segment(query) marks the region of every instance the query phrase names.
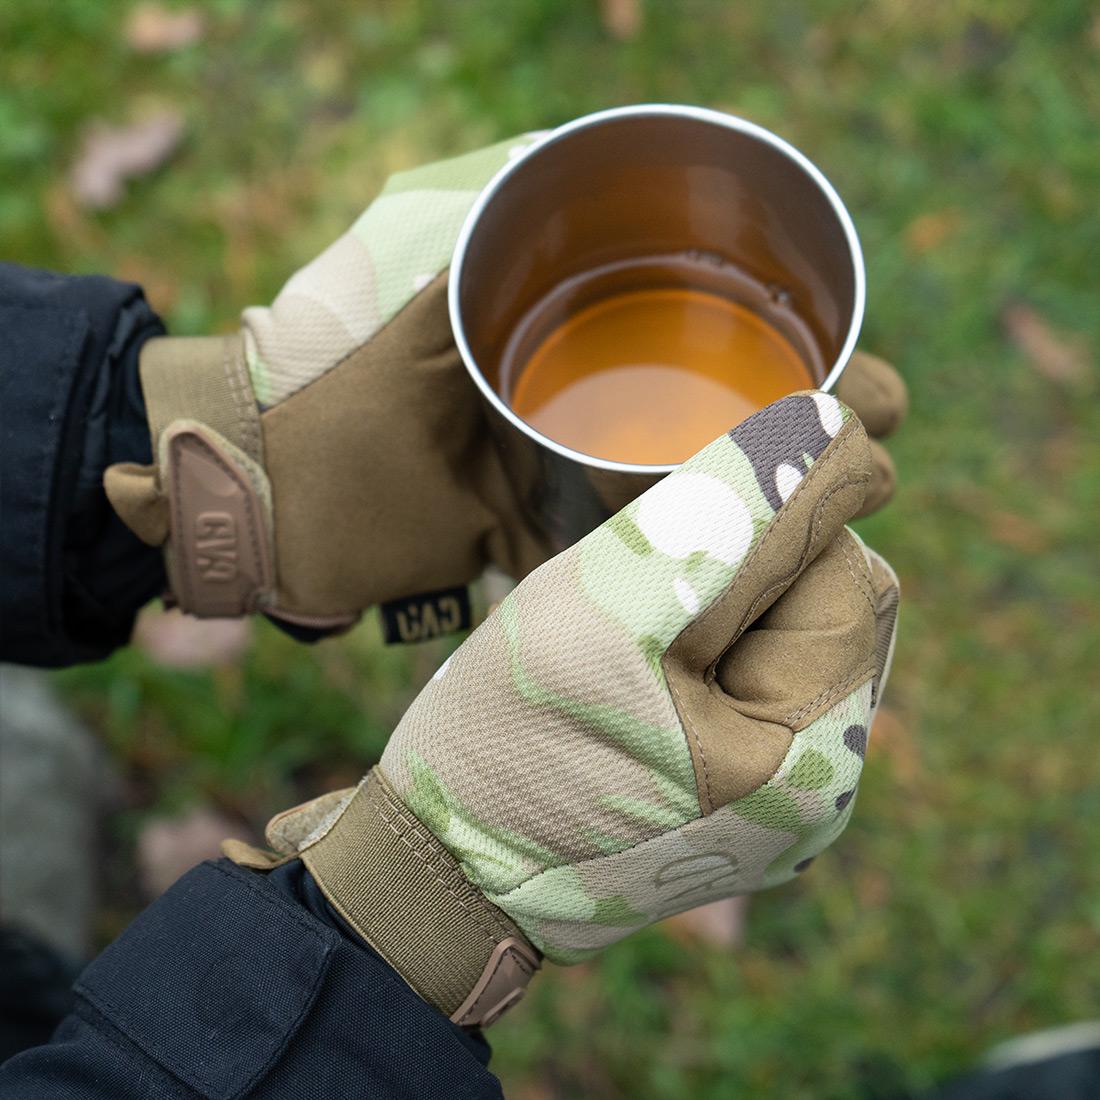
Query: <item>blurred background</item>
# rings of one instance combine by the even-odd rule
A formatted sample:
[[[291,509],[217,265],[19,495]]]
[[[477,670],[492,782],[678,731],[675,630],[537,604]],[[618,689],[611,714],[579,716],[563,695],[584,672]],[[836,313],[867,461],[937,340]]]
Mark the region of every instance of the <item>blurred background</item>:
[[[867,256],[870,295],[862,346],[894,360],[912,388],[912,416],[892,447],[902,479],[896,503],[859,529],[898,567],[905,596],[894,676],[873,733],[857,811],[845,837],[796,882],[753,901],[741,936],[675,922],[633,937],[589,965],[550,972],[493,1032],[496,1068],[511,1098],[896,1096],[966,1067],[990,1044],[1023,1031],[1100,1015],[1100,401],[1100,279],[1100,10],[1078,0],[769,0],[768,4],[697,0],[220,0],[188,4],[55,0],[50,5],[4,4],[0,19],[0,256],[26,264],[137,280],[176,334],[228,331],[245,305],[269,302],[285,279],[351,223],[390,172],[615,104],[660,100],[705,104],[751,118],[794,142],[827,172],[853,213]],[[254,835],[273,811],[358,777],[378,756],[393,724],[446,647],[384,648],[373,617],[347,637],[305,649],[264,625],[190,627],[151,608],[134,647],[105,663],[53,675],[54,688],[107,750],[109,807],[92,935],[102,946],[215,835]]]

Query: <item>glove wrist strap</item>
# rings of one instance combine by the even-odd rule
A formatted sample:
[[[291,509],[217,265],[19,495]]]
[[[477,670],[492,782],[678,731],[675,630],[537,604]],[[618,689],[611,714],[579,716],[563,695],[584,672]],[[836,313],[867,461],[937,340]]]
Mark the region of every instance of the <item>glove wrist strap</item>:
[[[239,334],[218,337],[162,337],[148,340],[141,350],[140,373],[154,456],[159,454],[163,434],[175,421],[184,420],[198,422],[211,430],[262,469],[264,462],[260,414],[244,358],[243,341]]]
[[[540,965],[540,957],[515,924],[475,888],[439,841],[394,793],[380,771],[374,769],[340,810],[300,846],[302,859],[333,906],[401,975],[416,992],[462,1026],[487,1026],[522,998],[528,983]]]

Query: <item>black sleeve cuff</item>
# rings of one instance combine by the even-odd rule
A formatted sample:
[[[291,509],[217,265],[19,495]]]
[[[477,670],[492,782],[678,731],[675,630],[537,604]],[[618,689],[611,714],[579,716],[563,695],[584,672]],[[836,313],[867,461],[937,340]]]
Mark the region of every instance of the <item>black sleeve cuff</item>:
[[[61,1024],[51,1043],[16,1056],[0,1068],[0,1092],[6,1097],[66,1096],[73,1100],[178,1100],[183,1095],[225,1100],[261,1095],[268,1100],[355,1096],[416,1100],[500,1100],[500,1084],[448,1020],[418,997],[377,954],[317,918],[284,890],[288,882],[244,870],[224,861],[202,864],[181,879],[88,967],[76,985],[78,1010]]]
[[[137,286],[98,276],[63,276],[0,263],[0,524],[0,659],[53,667],[102,658],[128,640],[137,610],[164,587],[160,552],[144,545],[117,519],[102,489],[106,466],[119,461],[150,462],[150,449],[138,374],[138,354],[146,339],[165,331]]]

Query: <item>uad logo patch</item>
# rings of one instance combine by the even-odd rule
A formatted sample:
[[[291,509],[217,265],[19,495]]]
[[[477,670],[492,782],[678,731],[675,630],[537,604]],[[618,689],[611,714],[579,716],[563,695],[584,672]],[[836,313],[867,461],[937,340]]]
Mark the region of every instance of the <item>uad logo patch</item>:
[[[681,857],[666,862],[653,874],[653,886],[661,907],[673,912],[734,893],[741,873],[738,857],[731,852],[715,850]]]
[[[199,514],[195,519],[194,543],[195,567],[201,579],[206,582],[223,583],[234,581],[238,575],[238,539],[236,523],[232,515],[226,512],[207,511]]]
[[[384,640],[388,643],[415,643],[447,635],[468,628],[471,623],[469,592],[465,587],[456,587],[399,599],[381,605]]]

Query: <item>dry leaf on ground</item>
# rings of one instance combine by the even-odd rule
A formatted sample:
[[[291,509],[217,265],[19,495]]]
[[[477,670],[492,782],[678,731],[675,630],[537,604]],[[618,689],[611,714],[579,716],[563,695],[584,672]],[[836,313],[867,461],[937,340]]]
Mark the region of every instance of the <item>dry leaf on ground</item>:
[[[244,826],[210,808],[199,807],[178,818],[154,820],[143,828],[138,836],[136,856],[143,888],[149,899],[157,898],[183,874],[202,861],[220,857],[222,840],[231,837],[253,844],[257,841]]]
[[[125,27],[125,40],[132,49],[140,53],[164,53],[184,48],[200,40],[205,29],[204,15],[195,7],[173,10],[156,3],[141,3],[132,10]]]
[[[1060,383],[1073,383],[1083,381],[1088,375],[1092,367],[1087,340],[1079,334],[1059,333],[1035,308],[1023,303],[1008,305],[1002,312],[1001,321],[1008,338],[1026,357],[1036,372],[1052,381]]]
[[[643,16],[639,0],[601,0],[600,6],[602,23],[606,31],[613,37],[621,41],[628,41],[638,36],[642,26]]]
[[[935,250],[947,242],[957,234],[963,223],[962,212],[955,208],[948,208],[921,214],[908,224],[904,232],[905,241],[914,254],[923,255]]]
[[[253,633],[252,622],[246,619],[198,619],[175,610],[163,611],[148,609],[139,616],[133,636],[134,644],[156,663],[170,668],[201,668],[232,663],[240,659],[251,644]]]
[[[732,948],[740,947],[744,940],[749,901],[746,895],[719,900],[684,912],[666,919],[663,925],[668,934],[677,940],[702,942],[721,947]]]
[[[1049,550],[1053,539],[1052,533],[1040,524],[1021,514],[1000,510],[994,510],[988,514],[989,533],[992,540],[1010,548],[1031,554],[1039,554]]]
[[[914,787],[922,777],[923,770],[918,744],[908,724],[903,721],[898,713],[886,706],[881,706],[876,713],[868,744],[868,753],[886,760],[899,784],[904,787]]]
[[[114,206],[124,197],[126,180],[150,173],[165,163],[179,147],[184,134],[184,120],[181,113],[173,109],[164,109],[139,121],[116,127],[99,120],[92,121],[85,128],[80,150],[70,175],[70,185],[75,201],[83,208],[101,210]]]

